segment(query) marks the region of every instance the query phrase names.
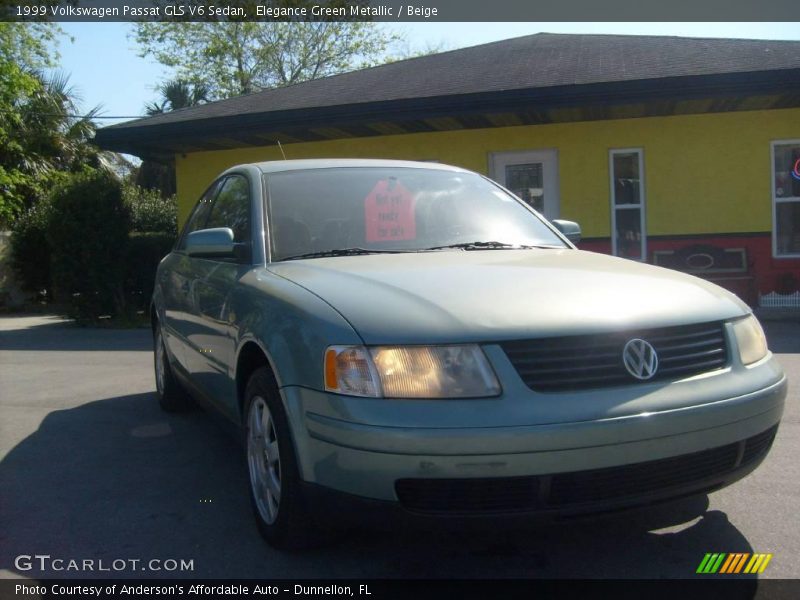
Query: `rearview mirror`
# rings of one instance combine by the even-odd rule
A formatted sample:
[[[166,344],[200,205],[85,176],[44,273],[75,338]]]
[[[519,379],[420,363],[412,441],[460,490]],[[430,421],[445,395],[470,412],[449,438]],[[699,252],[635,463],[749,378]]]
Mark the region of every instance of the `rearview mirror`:
[[[211,228],[196,231],[189,233],[186,239],[186,250],[189,256],[206,257],[233,257],[235,252],[234,235],[232,229],[228,228]]]
[[[579,224],[573,221],[561,220],[556,219],[551,221],[554,226],[573,244],[577,244],[581,239],[581,229]]]

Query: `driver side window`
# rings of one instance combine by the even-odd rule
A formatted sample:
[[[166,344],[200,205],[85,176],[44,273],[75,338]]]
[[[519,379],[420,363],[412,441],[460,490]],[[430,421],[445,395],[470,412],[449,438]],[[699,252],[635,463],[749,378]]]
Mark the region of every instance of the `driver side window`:
[[[247,179],[240,175],[233,175],[228,177],[220,187],[206,222],[205,228],[229,227],[234,232],[234,242],[242,244],[249,243],[251,239],[250,222],[250,191]]]
[[[180,240],[176,250],[185,250],[186,243],[186,239],[189,233],[205,228],[210,211],[217,192],[220,186],[220,180],[213,183],[205,192],[198,202],[190,216],[181,234]]]

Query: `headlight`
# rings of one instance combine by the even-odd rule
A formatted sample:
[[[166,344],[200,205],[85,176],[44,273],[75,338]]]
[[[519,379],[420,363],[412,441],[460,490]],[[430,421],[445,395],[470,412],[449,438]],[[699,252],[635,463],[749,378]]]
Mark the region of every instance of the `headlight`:
[[[380,397],[380,388],[371,358],[364,347],[356,346],[331,346],[326,350],[325,357],[324,374],[326,390],[350,395],[376,397]]]
[[[744,365],[748,365],[757,362],[766,356],[768,351],[766,339],[762,327],[758,321],[752,314],[747,317],[736,321],[732,323],[733,329],[737,342],[741,361]]]
[[[352,395],[393,398],[463,398],[497,396],[500,392],[500,386],[482,350],[476,345],[461,345],[457,346],[425,346],[385,347],[331,346],[325,353],[325,390]]]

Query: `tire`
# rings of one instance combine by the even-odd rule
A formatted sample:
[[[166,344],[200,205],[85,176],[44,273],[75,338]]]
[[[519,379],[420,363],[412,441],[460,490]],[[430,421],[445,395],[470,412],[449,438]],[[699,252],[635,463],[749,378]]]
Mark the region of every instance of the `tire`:
[[[188,410],[192,407],[191,399],[175,378],[169,359],[161,331],[160,324],[156,324],[154,335],[154,368],[156,384],[156,393],[160,407],[166,412],[180,412]]]
[[[297,460],[286,415],[282,403],[275,378],[269,369],[263,367],[254,372],[247,385],[245,395],[245,418],[244,435],[251,504],[259,531],[270,545],[279,550],[299,550],[316,546],[322,541],[323,536],[310,517],[302,491]]]

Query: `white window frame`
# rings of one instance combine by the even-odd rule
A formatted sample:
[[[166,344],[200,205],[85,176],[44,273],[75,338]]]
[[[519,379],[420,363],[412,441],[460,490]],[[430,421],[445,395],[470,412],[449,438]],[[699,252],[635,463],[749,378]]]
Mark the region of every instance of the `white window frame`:
[[[771,142],[770,149],[770,164],[769,171],[771,180],[770,187],[771,191],[772,219],[772,257],[778,259],[793,259],[800,258],[800,253],[778,253],[777,234],[778,225],[777,220],[777,207],[779,203],[800,203],[800,197],[795,196],[779,198],[777,197],[775,181],[776,177],[775,166],[775,150],[778,145],[800,145],[800,139],[789,139],[787,140],[775,140]]]
[[[612,251],[613,256],[618,256],[617,239],[617,210],[625,210],[640,209],[641,250],[640,250],[641,258],[624,257],[642,262],[647,262],[647,246],[645,177],[644,164],[644,150],[640,147],[609,149],[609,177]],[[639,204],[625,204],[617,205],[615,195],[615,185],[614,156],[621,154],[634,154],[638,155],[638,166],[640,182],[639,191]]]
[[[488,157],[490,178],[507,188],[505,177],[505,166],[534,163],[542,163],[544,181],[547,191],[545,195],[545,202],[542,213],[547,219],[558,219],[560,215],[560,186],[559,153],[557,148],[539,148],[533,149],[514,151],[490,152]]]

